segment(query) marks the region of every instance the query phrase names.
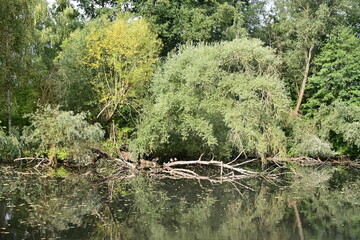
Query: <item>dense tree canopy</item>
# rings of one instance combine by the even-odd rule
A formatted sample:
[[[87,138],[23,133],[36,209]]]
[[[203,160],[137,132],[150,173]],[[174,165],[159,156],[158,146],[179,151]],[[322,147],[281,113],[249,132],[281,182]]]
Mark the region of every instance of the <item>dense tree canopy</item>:
[[[145,109],[145,117],[138,128],[136,144],[141,147],[140,152],[163,151],[173,154],[186,154],[190,156],[203,152],[229,156],[232,152],[232,147],[236,148],[238,152],[244,152],[248,154],[255,154],[263,157],[267,154],[285,153],[285,137],[280,125],[287,115],[288,105],[287,97],[282,83],[278,78],[276,72],[276,65],[278,61],[272,50],[261,46],[260,40],[244,39],[212,45],[203,45],[196,47],[190,45],[182,48],[178,54],[171,55],[162,69],[155,77],[150,90],[153,95],[152,100]]]
[[[268,156],[294,156],[331,157],[341,154],[359,158],[357,134],[358,109],[360,105],[359,68],[360,1],[356,0],[276,0],[271,4],[263,0],[236,1],[232,0],[185,1],[153,0],[56,0],[51,6],[44,0],[0,1],[0,88],[0,119],[1,123],[0,146],[0,159],[27,154],[24,127],[32,124],[28,116],[47,106],[59,106],[56,114],[81,115],[84,121],[99,122],[106,132],[103,147],[115,153],[131,149],[136,153],[152,153],[160,156],[192,156],[204,153],[226,158],[233,154],[253,155],[264,159]],[[41,133],[33,137],[35,142],[42,142]],[[47,119],[38,119],[39,123]]]
[[[284,76],[292,93],[292,97],[297,100],[294,111],[297,114],[303,101],[303,97],[308,79],[312,72],[312,64],[314,56],[316,55],[319,44],[326,35],[332,29],[335,24],[341,24],[347,21],[342,17],[358,4],[354,1],[339,1],[341,0],[331,1],[323,0],[319,1],[299,0],[301,1],[285,0],[277,0],[275,3],[277,14],[277,23],[273,24],[276,30],[275,39],[275,46],[281,51],[285,61],[284,70]]]
[[[0,23],[1,27],[0,36],[0,40],[1,44],[0,49],[0,85],[2,90],[0,103],[2,107],[0,111],[2,112],[2,120],[7,120],[9,133],[11,131],[12,125],[13,109],[16,98],[13,95],[15,91],[23,91],[27,84],[27,78],[26,74],[29,70],[28,66],[29,66],[30,43],[34,27],[34,16],[33,9],[39,1],[33,0],[28,1],[22,0],[16,0],[12,1],[0,1]],[[3,115],[7,116],[5,119]]]
[[[313,115],[322,104],[329,105],[335,101],[341,101],[354,104],[360,107],[360,71],[359,67],[360,63],[360,38],[358,38],[350,28],[341,28],[335,30],[329,37],[325,45],[320,50],[320,54],[315,58],[314,65],[320,70],[309,79],[309,83],[307,87],[306,102],[304,109],[308,115]]]
[[[194,1],[186,0],[164,1],[137,0],[133,1],[122,1],[126,10],[148,18],[158,32],[160,37],[164,44],[162,55],[164,56],[173,49],[187,42],[198,42],[202,41],[211,42],[223,40],[231,40],[238,36],[246,34],[246,32],[243,28],[243,18],[241,10],[241,2],[225,0],[205,1]]]
[[[85,28],[74,33],[66,42],[63,53],[60,55],[59,62],[65,78],[70,80],[70,87],[82,81],[89,88],[89,92],[93,92],[95,96],[90,96],[85,94],[85,98],[97,98],[97,102],[101,104],[101,108],[98,111],[98,116],[103,115],[106,123],[111,122],[119,109],[127,105],[136,106],[136,99],[143,94],[144,88],[150,80],[157,60],[157,55],[160,43],[157,39],[155,34],[151,32],[148,25],[144,19],[128,18],[119,18],[112,23],[105,18],[99,18],[88,24]],[[69,93],[73,93],[75,89],[70,89]],[[78,98],[73,100],[78,102]],[[114,133],[115,129],[110,130]]]
[[[318,130],[323,139],[325,139],[332,143],[337,151],[341,154],[347,154],[353,157],[358,157],[360,153],[360,109],[359,105],[349,104],[337,101],[329,106],[322,106],[316,114],[315,118],[315,122],[318,128]]]
[[[114,14],[114,7],[116,6],[117,0],[75,0],[78,4],[79,8],[83,10],[85,14],[86,17],[94,18],[102,15],[103,14]]]
[[[274,239],[337,238],[355,239],[359,231],[359,205],[360,127],[360,0],[21,0],[0,0],[0,180],[0,238],[12,239],[150,239]],[[26,172],[13,171],[11,165],[27,163]],[[319,165],[302,170],[297,165]],[[168,179],[186,179],[173,185]],[[201,187],[201,191],[194,190],[195,183]],[[82,178],[72,178],[72,171]],[[342,165],[348,165],[351,170],[345,171]]]

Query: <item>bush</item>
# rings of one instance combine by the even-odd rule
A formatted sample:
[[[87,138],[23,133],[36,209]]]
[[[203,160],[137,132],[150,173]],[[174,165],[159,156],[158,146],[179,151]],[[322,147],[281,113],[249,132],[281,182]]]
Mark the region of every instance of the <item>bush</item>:
[[[96,145],[103,139],[104,133],[99,123],[91,125],[85,120],[86,116],[85,112],[74,115],[74,113],[70,111],[61,111],[58,106],[53,108],[49,106],[45,106],[45,107],[38,109],[35,113],[30,115],[30,119],[31,125],[24,129],[23,140],[28,151],[32,154],[38,156],[43,155],[47,155],[54,165],[57,163],[57,159],[61,158],[71,158],[78,161],[84,160],[84,157],[88,156],[92,153],[87,147]]]
[[[319,132],[322,139],[326,140],[332,143],[335,149],[341,154],[346,154],[358,158],[360,155],[360,107],[354,104],[349,104],[342,102],[337,101],[332,104],[328,106],[323,105],[315,115],[314,119]]]
[[[55,178],[66,178],[69,174],[67,170],[63,167],[59,167],[61,168],[56,169],[56,171],[54,175]]]
[[[312,121],[306,120],[299,117],[292,120],[294,121],[290,123],[292,132],[288,137],[288,141],[290,146],[289,155],[292,156],[307,156],[317,158],[315,157],[323,158],[327,158],[335,155],[337,153],[332,150],[332,145],[328,142],[320,138],[320,137],[317,133],[318,131]]]
[[[21,156],[21,148],[22,148],[20,143],[16,137],[12,135],[8,136],[0,127],[0,160],[8,160],[16,158]]]
[[[179,53],[170,55],[160,71],[155,76],[152,83],[149,104],[145,106],[143,118],[137,129],[136,137],[131,145],[132,150],[142,153],[156,152],[156,154],[181,155],[193,157],[204,152],[214,154],[219,157],[229,157],[234,149],[239,152],[254,154],[263,158],[267,155],[285,154],[286,148],[286,141],[282,126],[288,116],[289,102],[284,89],[284,83],[277,77],[276,66],[278,60],[272,50],[261,46],[261,41],[253,39],[238,39],[233,41],[210,45],[201,44],[197,46],[189,45],[182,48]]]

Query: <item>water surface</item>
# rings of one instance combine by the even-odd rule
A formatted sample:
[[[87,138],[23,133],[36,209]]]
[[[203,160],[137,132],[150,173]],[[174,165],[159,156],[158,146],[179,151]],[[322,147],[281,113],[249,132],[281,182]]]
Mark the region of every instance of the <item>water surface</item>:
[[[242,182],[254,190],[247,189],[229,183],[223,184],[213,184],[204,181],[184,180],[158,180],[140,176],[126,181],[113,181],[101,183],[88,176],[75,175],[63,180],[22,174],[7,174],[2,172],[0,176],[0,239],[8,240],[19,239],[117,239],[181,239],[185,240],[194,239],[277,239],[360,239],[360,184],[356,170],[348,171],[331,168],[316,169],[304,168],[297,168],[294,175],[285,182],[273,184],[263,179],[254,179]]]

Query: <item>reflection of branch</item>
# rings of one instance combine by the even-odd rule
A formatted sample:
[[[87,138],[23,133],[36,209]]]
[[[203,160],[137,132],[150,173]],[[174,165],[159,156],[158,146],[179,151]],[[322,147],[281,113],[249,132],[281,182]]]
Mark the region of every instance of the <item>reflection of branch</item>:
[[[221,161],[203,161],[199,159],[200,160],[186,161],[179,161],[167,163],[164,164],[164,168],[167,168],[175,166],[184,165],[209,165],[216,166],[228,169],[241,174],[248,176],[254,176],[259,175],[259,173],[247,170],[240,168],[235,167],[235,166],[224,163]]]
[[[293,206],[295,214],[297,225],[299,233],[300,240],[304,240],[304,236],[303,231],[301,220],[299,212],[297,205],[297,202],[293,200],[289,200],[288,204],[290,205],[288,206]]]
[[[184,174],[179,171],[167,171],[165,170],[160,172],[166,174],[155,174],[151,175],[154,176],[158,179],[176,179],[174,180],[181,179],[193,179],[198,180],[198,181],[201,187],[200,181],[203,180],[208,181],[211,183],[221,183],[228,182],[232,184],[236,189],[239,193],[239,194],[243,196],[239,189],[236,185],[237,184],[242,187],[249,190],[254,191],[252,188],[237,181],[235,181],[239,179],[232,179],[228,178],[220,180],[212,177],[202,176],[199,175],[195,176],[191,174]]]

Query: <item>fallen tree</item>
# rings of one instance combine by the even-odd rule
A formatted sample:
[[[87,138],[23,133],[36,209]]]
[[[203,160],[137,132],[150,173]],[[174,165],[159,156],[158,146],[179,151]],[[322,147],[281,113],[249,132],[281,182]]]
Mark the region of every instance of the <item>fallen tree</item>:
[[[316,159],[306,157],[300,158],[267,158],[270,167],[265,170],[250,170],[243,168],[246,164],[256,163],[260,164],[261,160],[257,158],[251,159],[240,159],[239,156],[230,162],[219,161],[212,159],[202,159],[203,154],[197,160],[179,160],[172,158],[167,162],[159,164],[159,157],[152,160],[139,159],[138,161],[131,161],[125,153],[119,158],[115,158],[103,151],[93,148],[90,150],[95,154],[93,159],[88,163],[83,165],[76,164],[72,165],[67,162],[62,163],[67,167],[76,167],[78,170],[82,165],[86,171],[84,174],[90,174],[95,176],[100,181],[114,181],[136,177],[144,173],[154,178],[159,179],[169,178],[170,179],[191,179],[199,181],[208,181],[212,183],[220,183],[229,182],[241,193],[238,187],[252,190],[249,186],[245,185],[241,180],[252,178],[262,178],[273,183],[279,180],[279,176],[286,173],[278,169],[286,168],[286,163],[291,162],[304,166],[325,165],[347,165],[355,167],[360,167],[359,162],[346,159],[336,161],[334,160],[323,161]],[[34,169],[38,171],[39,166],[44,169],[50,167],[48,158],[20,158],[15,160],[16,161],[31,163],[35,164]]]

